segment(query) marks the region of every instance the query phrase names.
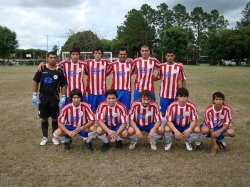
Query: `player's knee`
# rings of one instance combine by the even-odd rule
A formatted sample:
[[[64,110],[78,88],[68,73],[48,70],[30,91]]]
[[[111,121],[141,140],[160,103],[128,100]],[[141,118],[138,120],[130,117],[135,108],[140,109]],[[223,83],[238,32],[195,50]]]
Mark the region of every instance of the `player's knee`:
[[[128,136],[128,131],[126,130],[124,130],[121,135],[122,138],[126,139]]]
[[[164,129],[161,125],[160,128],[159,126],[156,133],[160,135],[163,135],[164,133]]]
[[[200,132],[201,131],[199,126],[195,126],[194,130],[192,131],[195,133],[199,134]]]
[[[201,134],[205,135],[208,134],[209,134],[209,128],[207,127],[202,127],[201,130]]]
[[[165,133],[170,133],[171,131],[171,129],[167,126],[165,126],[164,129]]]
[[[101,127],[97,127],[97,130],[96,131],[98,135],[100,135],[104,134],[104,132],[102,128]]]
[[[129,127],[128,130],[128,135],[130,136],[135,134],[135,130],[131,127]]]
[[[235,131],[232,129],[228,129],[225,133],[225,135],[231,137],[235,137]]]
[[[95,126],[91,126],[90,128],[89,126],[89,131],[93,132],[97,130]]]

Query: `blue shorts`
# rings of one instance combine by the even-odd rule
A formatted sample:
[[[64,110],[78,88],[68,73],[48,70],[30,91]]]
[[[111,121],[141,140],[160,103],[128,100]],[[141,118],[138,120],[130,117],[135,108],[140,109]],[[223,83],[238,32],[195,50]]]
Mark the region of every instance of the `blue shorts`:
[[[160,97],[160,112],[165,113],[166,113],[167,109],[170,104],[176,100],[177,99],[172,99]]]
[[[131,99],[131,93],[129,91],[125,90],[116,90],[116,91],[118,95],[118,100],[123,103],[126,107],[127,111],[128,110],[130,109]]]
[[[70,131],[74,131],[77,127],[76,127],[69,125],[65,124],[66,129]],[[86,138],[87,136],[88,138],[88,135],[85,130],[84,128],[82,131],[78,133],[79,135]]]
[[[136,124],[138,128],[142,131],[144,131],[148,133],[149,133],[154,126],[155,124],[155,122],[152,123],[143,127],[137,123]]]
[[[183,127],[180,126],[175,124],[174,122],[174,125],[177,130],[182,133],[191,126],[189,125],[191,124],[188,124]]]
[[[118,124],[112,128],[110,126],[106,125],[109,129],[115,131],[116,133],[119,129],[121,125],[122,124]]]
[[[66,97],[65,105],[69,104],[70,102],[70,98],[68,97]],[[80,102],[87,102],[87,100],[86,96],[82,96],[82,101]]]
[[[98,95],[88,94],[87,100],[87,104],[88,102],[91,106],[92,111],[95,112],[97,108],[100,103],[106,100],[106,98],[105,94]]]
[[[140,100],[141,92],[135,89],[134,90],[134,101],[139,100]],[[152,100],[156,101],[154,100],[156,100],[155,93],[154,92],[150,92],[152,93]]]
[[[215,139],[219,140],[224,139],[224,132],[223,132]],[[209,126],[205,123],[204,123],[200,125],[201,129],[203,127],[208,127],[209,129]],[[216,131],[222,128],[224,126],[220,126],[218,127],[214,127],[213,130]],[[211,137],[210,132],[207,136],[207,137]]]

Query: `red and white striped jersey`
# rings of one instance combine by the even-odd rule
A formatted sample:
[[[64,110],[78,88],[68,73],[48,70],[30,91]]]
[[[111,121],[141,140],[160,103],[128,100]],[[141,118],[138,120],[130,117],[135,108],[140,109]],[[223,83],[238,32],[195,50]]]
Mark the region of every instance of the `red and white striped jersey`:
[[[159,77],[162,81],[161,80],[160,91],[160,97],[165,98],[172,98],[170,99],[176,98],[176,93],[179,86],[178,85],[178,81],[181,80],[186,80],[186,77],[183,66],[181,64],[175,63],[171,65],[170,65],[166,62],[162,64],[160,64],[160,68],[158,74],[158,79]]]
[[[143,107],[143,106],[139,100],[136,100],[138,101],[134,101],[131,105],[131,108],[129,112],[129,120],[135,121],[135,122],[143,127],[148,125],[154,122],[157,122],[162,120],[159,110],[159,106],[155,101],[151,101],[148,107]]]
[[[91,109],[89,104],[86,103],[82,101],[78,107],[74,107],[72,103],[70,103],[63,108],[59,117],[58,120],[59,123],[66,124],[76,127],[85,125],[88,121],[93,120],[95,120],[94,114]]]
[[[103,58],[100,62],[96,62],[93,58],[92,60],[86,60],[86,75],[88,76],[86,90],[89,94],[98,95],[100,95],[106,92],[106,79],[108,71],[109,65],[109,61],[104,59]]]
[[[67,89],[67,97],[71,97],[70,96],[71,89],[72,90],[76,88],[81,90],[84,97],[86,94],[84,82],[84,78],[85,64],[83,61],[78,61],[77,63],[73,63],[71,59],[70,61],[62,61],[58,64],[64,71],[64,73],[67,79],[68,84]]]
[[[205,118],[204,120],[207,125],[211,128],[223,126],[223,124],[230,126],[232,121],[232,116],[231,107],[225,104],[221,107],[223,108],[219,111],[216,111],[213,105],[208,106],[205,111]]]
[[[154,84],[153,77],[154,69],[159,69],[160,65],[159,61],[155,58],[149,57],[149,59],[147,60],[143,60],[142,58],[138,58],[134,60],[134,62],[132,72],[136,74],[136,76],[134,84],[135,89],[136,89],[141,92],[141,91],[145,90],[154,91]]]
[[[176,101],[169,105],[166,116],[166,121],[169,122],[173,122],[173,123],[182,127],[186,126],[187,125],[192,121],[198,121],[198,116],[197,109],[195,105],[189,101],[187,101],[186,105],[183,107],[179,106],[179,105],[178,101]]]
[[[117,101],[114,107],[109,107],[107,101],[103,101],[105,102],[100,103],[100,105],[99,105],[96,113],[97,115],[97,120],[103,120],[105,124],[109,126],[110,127],[114,127],[119,124],[123,124],[128,122],[127,121],[126,116],[127,116],[126,109],[125,105],[119,101]]]
[[[122,63],[118,61],[114,61],[116,62],[112,62],[110,66],[110,70],[109,73],[113,73],[113,76],[111,89],[120,90],[126,90],[130,92],[131,92],[131,85],[132,67],[132,62],[128,61]]]

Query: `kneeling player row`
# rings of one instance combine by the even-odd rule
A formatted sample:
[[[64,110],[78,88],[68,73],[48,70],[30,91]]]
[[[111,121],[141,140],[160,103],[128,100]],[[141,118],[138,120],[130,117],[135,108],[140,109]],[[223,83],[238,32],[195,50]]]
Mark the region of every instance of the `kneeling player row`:
[[[70,148],[71,138],[78,134],[86,139],[86,147],[93,151],[91,140],[97,135],[102,140],[103,144],[101,148],[102,151],[107,151],[111,142],[116,142],[118,147],[122,147],[122,139],[130,138],[131,142],[129,149],[134,149],[138,140],[143,137],[142,131],[147,132],[150,145],[152,150],[157,150],[156,141],[160,139],[164,139],[166,143],[164,149],[167,151],[171,149],[173,133],[176,139],[184,141],[188,151],[192,151],[192,147],[191,143],[195,138],[197,147],[201,145],[202,135],[210,135],[212,139],[212,148],[211,153],[214,154],[219,150],[219,146],[224,146],[223,142],[224,136],[232,137],[236,134],[230,127],[232,119],[230,107],[224,104],[225,99],[223,94],[219,92],[213,93],[213,104],[206,109],[204,123],[201,125],[197,125],[198,116],[196,106],[187,100],[189,95],[188,90],[184,88],[180,88],[177,92],[177,100],[170,104],[166,113],[166,119],[162,119],[158,104],[152,100],[152,96],[151,92],[146,90],[141,92],[140,100],[135,101],[131,104],[131,108],[127,116],[126,108],[121,102],[117,101],[117,94],[115,90],[108,90],[106,93],[106,101],[102,102],[98,107],[95,120],[94,114],[87,103],[81,102],[82,94],[79,89],[72,90],[70,98],[72,102],[63,108],[58,120],[59,128],[53,134],[54,141],[64,141],[66,149]],[[96,119],[97,126],[94,125]]]

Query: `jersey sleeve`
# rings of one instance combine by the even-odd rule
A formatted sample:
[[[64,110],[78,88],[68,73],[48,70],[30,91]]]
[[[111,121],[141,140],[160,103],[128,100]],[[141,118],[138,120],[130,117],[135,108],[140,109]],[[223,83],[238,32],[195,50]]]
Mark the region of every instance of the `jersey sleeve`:
[[[42,73],[41,71],[37,71],[33,79],[34,81],[39,83],[41,81],[41,77]]]
[[[130,121],[135,121],[135,105],[132,104],[130,109],[129,112],[128,116]]]
[[[95,115],[91,109],[89,105],[86,105],[86,109],[87,117],[86,115],[87,121],[94,120],[95,120]]]
[[[192,110],[191,119],[189,120],[194,121],[198,121],[198,113],[196,108],[195,106]]]
[[[231,126],[232,118],[232,111],[230,108],[226,114],[224,121],[224,124],[228,126]]]
[[[64,73],[62,69],[60,68],[59,70],[61,74],[61,79],[59,84],[61,88],[62,87],[68,85],[67,80]]]
[[[178,75],[179,80],[183,80],[182,81],[186,80],[186,74],[185,74],[183,66],[180,66],[179,77]]]
[[[173,112],[173,105],[170,105],[168,108],[166,115],[166,122],[172,122],[173,120],[173,116],[172,118]]]

